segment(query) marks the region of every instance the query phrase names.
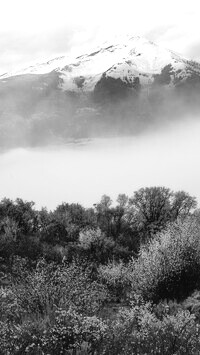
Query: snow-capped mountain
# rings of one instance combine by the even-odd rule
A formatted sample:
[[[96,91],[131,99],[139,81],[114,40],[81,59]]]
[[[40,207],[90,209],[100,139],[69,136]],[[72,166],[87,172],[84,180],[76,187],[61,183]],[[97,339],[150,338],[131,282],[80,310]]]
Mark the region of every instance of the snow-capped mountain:
[[[102,135],[106,133],[111,134],[131,134],[143,130],[155,121],[155,117],[176,116],[183,114],[183,106],[185,111],[199,105],[200,83],[200,64],[189,60],[170,50],[161,47],[141,37],[125,36],[109,41],[76,56],[61,56],[12,73],[7,73],[0,76],[0,140],[3,144],[19,142],[25,142],[25,144],[40,144],[54,138],[64,140],[76,137],[86,137]]]
[[[63,81],[62,86],[62,90],[81,91],[79,90],[90,91],[94,90],[95,86],[103,76],[121,80],[131,86],[135,84],[135,78],[138,78],[142,86],[154,82],[154,76],[160,74],[163,68],[170,64],[174,72],[174,77],[179,78],[185,78],[188,74],[189,70],[194,70],[194,65],[174,52],[165,49],[145,39],[138,37],[129,37],[124,40],[115,44],[107,43],[102,47],[91,52],[77,57],[73,62],[69,62],[66,66],[56,68],[60,75]],[[197,65],[195,69],[200,74],[200,66]]]
[[[178,54],[170,50],[163,48],[152,42],[140,37],[124,36],[118,40],[105,42],[102,45],[92,49],[87,53],[74,58],[67,56],[61,56],[43,63],[37,64],[16,72],[11,73],[7,73],[1,76],[1,80],[5,80],[6,78],[20,75],[31,74],[40,75],[49,73],[55,71],[59,76],[61,80],[60,88],[65,91],[79,92],[86,91],[90,91],[94,90],[95,86],[103,76],[121,80],[131,86],[134,82],[136,77],[138,77],[141,85],[144,86],[154,82],[155,75],[159,75],[166,66],[171,65],[172,79],[172,84],[174,79],[179,80],[183,80],[193,72],[200,74],[200,64],[188,60],[182,57]]]

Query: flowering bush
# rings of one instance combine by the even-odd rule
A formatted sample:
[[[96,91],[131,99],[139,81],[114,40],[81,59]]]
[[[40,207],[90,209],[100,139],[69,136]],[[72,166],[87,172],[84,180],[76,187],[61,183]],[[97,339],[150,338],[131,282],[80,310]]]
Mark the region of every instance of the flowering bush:
[[[129,297],[131,286],[131,274],[129,268],[130,267],[126,265],[122,262],[117,263],[113,262],[111,262],[106,265],[100,265],[98,270],[99,272],[99,276],[104,284],[106,284],[111,295],[113,301],[127,301]]]
[[[161,299],[184,299],[190,293],[199,286],[200,282],[200,227],[196,221],[192,219],[188,219],[183,222],[176,222],[169,226],[167,230],[158,235],[149,244],[142,246],[138,260],[132,262],[133,271],[132,276],[132,280],[133,290],[134,290],[142,294],[146,299],[150,299],[157,302]]]
[[[200,330],[199,325],[195,320],[195,316],[190,314],[190,312],[182,310],[177,311],[175,315],[168,314],[168,307],[166,306],[166,313],[161,320],[156,316],[152,309],[152,307],[149,303],[137,302],[129,309],[122,309],[119,313],[116,320],[109,327],[110,331],[105,340],[102,354],[117,355],[117,354],[132,355],[136,354],[141,355],[153,354],[170,355],[174,354],[179,355],[199,354],[200,342]]]
[[[74,263],[68,265],[64,265],[47,264],[43,259],[38,263],[36,269],[29,271],[21,269],[19,258],[14,268],[22,274],[9,287],[0,289],[0,316],[1,323],[0,338],[0,348],[3,354],[57,354],[61,354],[70,349],[79,349],[83,346],[82,342],[87,343],[87,348],[95,345],[100,339],[105,327],[102,321],[95,316],[101,308],[108,296],[106,287],[90,278],[90,271],[87,267],[78,265]],[[23,260],[21,265],[25,266]]]

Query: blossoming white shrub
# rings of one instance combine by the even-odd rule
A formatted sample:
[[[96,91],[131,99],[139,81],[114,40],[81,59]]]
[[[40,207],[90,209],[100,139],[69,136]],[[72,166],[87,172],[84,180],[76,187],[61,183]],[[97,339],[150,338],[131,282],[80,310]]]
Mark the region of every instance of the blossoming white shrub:
[[[149,243],[141,248],[140,254],[138,260],[132,262],[133,266],[132,281],[133,289],[139,291],[145,298],[157,301],[160,299],[169,298],[176,298],[180,299],[185,297],[199,285],[200,281],[200,226],[196,220],[192,218],[189,218],[183,222],[182,220],[169,225],[167,229],[158,235]]]

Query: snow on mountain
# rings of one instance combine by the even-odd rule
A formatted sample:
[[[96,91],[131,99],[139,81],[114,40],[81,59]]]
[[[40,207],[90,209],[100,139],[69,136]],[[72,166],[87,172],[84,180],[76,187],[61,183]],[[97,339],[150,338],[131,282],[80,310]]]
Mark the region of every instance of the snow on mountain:
[[[107,76],[120,79],[125,82],[132,82],[136,76],[140,75],[140,81],[142,85],[147,84],[155,74],[159,74],[166,65],[171,64],[175,70],[179,69],[184,71],[185,65],[185,61],[176,54],[168,50],[164,49],[153,43],[145,39],[137,37],[131,37],[127,40],[113,45],[111,44],[105,46],[100,49],[88,54],[86,54],[76,58],[74,62],[67,65],[63,68],[57,69],[61,75],[63,81],[62,88],[65,90],[81,90],[92,91],[103,73]],[[74,78],[82,78],[82,83],[79,88]]]
[[[186,59],[175,53],[143,38],[130,36],[122,37],[112,41],[108,41],[94,49],[92,49],[85,54],[76,57],[62,56],[43,63],[28,67],[23,70],[13,73],[2,75],[1,80],[12,76],[30,74],[46,74],[54,71],[58,73],[60,79],[60,88],[65,91],[83,92],[84,91],[93,91],[96,85],[103,75],[106,77],[110,77],[115,79],[119,78],[125,83],[132,84],[137,76],[141,85],[146,85],[153,82],[155,75],[160,74],[163,68],[170,64],[172,69],[178,78],[186,77],[189,69],[193,70],[191,63]],[[200,65],[194,69],[200,73]]]

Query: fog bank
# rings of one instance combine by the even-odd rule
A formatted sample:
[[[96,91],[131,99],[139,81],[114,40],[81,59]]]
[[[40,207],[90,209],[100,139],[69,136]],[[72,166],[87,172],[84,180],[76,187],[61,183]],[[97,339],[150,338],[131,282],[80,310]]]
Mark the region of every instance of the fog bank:
[[[169,126],[164,132],[160,130],[135,137],[104,139],[98,139],[90,141],[83,141],[78,144],[67,145],[41,149],[17,149],[0,155],[0,198],[7,197],[14,199],[18,197],[28,200],[33,200],[38,208],[45,206],[49,209],[54,209],[60,202],[78,202],[86,206],[90,206],[94,203],[98,202],[103,194],[108,194],[114,201],[119,193],[125,193],[130,196],[133,192],[141,187],[152,186],[165,186],[175,190],[184,190],[195,196],[200,202],[200,168],[199,164],[200,140],[200,122],[191,119],[187,121]]]

